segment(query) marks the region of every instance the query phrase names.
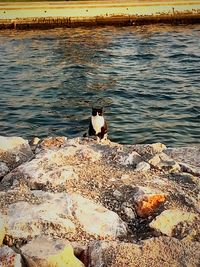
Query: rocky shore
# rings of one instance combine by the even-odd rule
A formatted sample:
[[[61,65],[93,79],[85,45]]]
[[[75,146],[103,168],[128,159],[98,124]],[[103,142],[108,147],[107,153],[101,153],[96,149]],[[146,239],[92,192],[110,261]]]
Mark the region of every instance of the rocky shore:
[[[92,267],[143,267],[200,266],[200,146],[176,148],[168,148],[163,144],[158,143],[146,145],[122,145],[108,141],[101,143],[89,138],[48,137],[42,140],[35,138],[32,143],[19,137],[8,137],[0,136],[0,267],[7,267],[45,267],[79,266]]]

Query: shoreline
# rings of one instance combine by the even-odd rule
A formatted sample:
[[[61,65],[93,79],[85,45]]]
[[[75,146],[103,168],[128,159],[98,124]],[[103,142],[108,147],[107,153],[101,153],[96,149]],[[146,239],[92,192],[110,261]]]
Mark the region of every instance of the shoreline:
[[[124,0],[126,1],[78,1],[56,2],[31,2],[27,3],[23,2],[0,2],[0,29],[20,29],[24,30],[29,29],[47,29],[60,27],[102,26],[106,25],[129,26],[162,23],[175,25],[180,24],[193,24],[200,23],[200,0],[194,0],[188,3],[186,0],[168,1],[141,1],[143,2]]]

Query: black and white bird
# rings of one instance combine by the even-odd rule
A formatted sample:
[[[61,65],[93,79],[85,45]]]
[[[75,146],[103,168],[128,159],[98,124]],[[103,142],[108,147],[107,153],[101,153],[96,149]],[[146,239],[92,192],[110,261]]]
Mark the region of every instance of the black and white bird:
[[[92,108],[92,116],[90,117],[89,130],[88,132],[89,136],[96,136],[98,141],[105,140],[107,139],[107,134],[108,128],[107,123],[103,115],[103,108]]]

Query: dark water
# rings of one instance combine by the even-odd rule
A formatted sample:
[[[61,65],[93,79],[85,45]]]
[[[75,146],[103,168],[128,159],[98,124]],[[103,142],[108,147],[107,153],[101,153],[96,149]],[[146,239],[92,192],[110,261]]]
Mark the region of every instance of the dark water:
[[[177,27],[155,26],[116,28],[112,27],[85,29],[59,29],[48,31],[4,31],[0,32],[0,135],[16,135],[28,138],[35,136],[59,135],[74,136],[81,136],[87,127],[91,106],[96,104],[105,106],[105,114],[109,124],[110,139],[121,143],[139,143],[162,142],[171,146],[175,146],[200,143],[200,25],[195,26],[181,26]]]

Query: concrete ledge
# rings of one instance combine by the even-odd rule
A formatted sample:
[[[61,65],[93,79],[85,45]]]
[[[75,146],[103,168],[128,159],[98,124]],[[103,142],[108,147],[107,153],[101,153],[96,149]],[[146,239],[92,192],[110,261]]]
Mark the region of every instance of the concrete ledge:
[[[137,25],[157,23],[183,24],[200,23],[200,0],[193,0],[189,1],[183,0],[174,0],[150,1],[146,0],[140,1],[120,0],[113,1],[105,0],[103,1],[77,1],[55,2],[32,2],[26,3],[22,2],[16,3],[5,3],[0,2],[0,29],[46,29],[58,27],[96,26],[101,25]]]

